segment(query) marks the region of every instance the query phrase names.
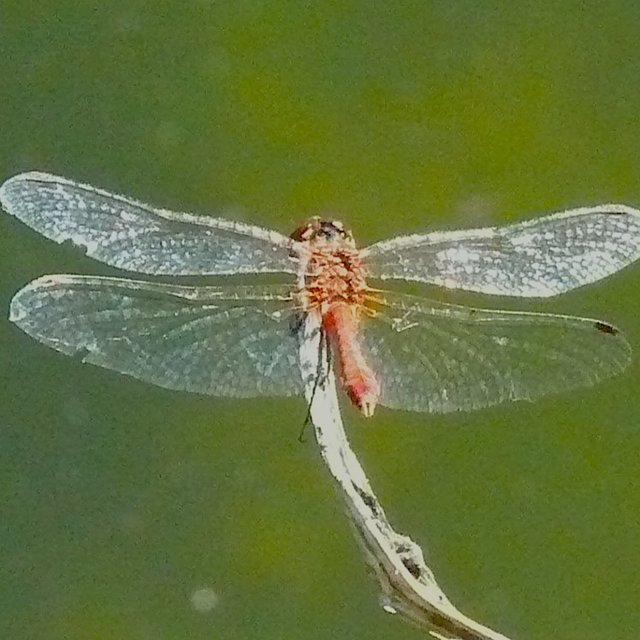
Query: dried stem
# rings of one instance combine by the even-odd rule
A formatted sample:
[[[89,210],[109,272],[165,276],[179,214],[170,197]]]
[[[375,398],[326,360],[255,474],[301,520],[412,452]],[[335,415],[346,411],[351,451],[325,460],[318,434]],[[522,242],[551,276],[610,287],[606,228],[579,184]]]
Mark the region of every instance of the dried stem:
[[[304,324],[300,350],[300,365],[317,441],[323,458],[341,490],[358,538],[381,586],[381,602],[386,611],[400,614],[427,630],[436,638],[450,640],[510,640],[506,637],[472,620],[455,608],[438,585],[432,571],[425,563],[422,551],[411,539],[394,532],[361,466],[350,447],[344,429],[339,409],[333,372],[328,371],[327,359],[319,356],[321,349],[320,319],[317,315],[309,314]]]

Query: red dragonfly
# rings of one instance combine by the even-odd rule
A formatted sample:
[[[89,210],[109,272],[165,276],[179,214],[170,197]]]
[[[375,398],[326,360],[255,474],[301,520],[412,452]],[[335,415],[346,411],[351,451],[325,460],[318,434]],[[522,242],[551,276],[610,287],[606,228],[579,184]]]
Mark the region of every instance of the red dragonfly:
[[[160,386],[205,394],[241,397],[262,395],[285,396],[301,394],[303,386],[298,364],[298,339],[301,316],[319,312],[328,356],[336,358],[344,391],[365,416],[371,416],[377,404],[397,409],[432,412],[478,409],[508,400],[531,399],[559,390],[587,386],[623,370],[630,361],[630,346],[616,327],[597,320],[568,316],[470,308],[369,287],[368,280],[406,280],[488,294],[524,297],[549,297],[607,277],[640,257],[640,211],[623,205],[604,205],[575,209],[507,226],[400,236],[358,250],[350,232],[339,221],[313,218],[290,236],[237,222],[164,210],[63,178],[36,172],[17,175],[0,186],[0,200],[5,210],[55,242],[69,241],[83,248],[88,256],[120,269],[156,276],[213,276],[237,274],[283,273],[291,277],[291,284],[208,286],[80,275],[46,275],[25,286],[11,301],[10,318],[25,332],[53,349]]]

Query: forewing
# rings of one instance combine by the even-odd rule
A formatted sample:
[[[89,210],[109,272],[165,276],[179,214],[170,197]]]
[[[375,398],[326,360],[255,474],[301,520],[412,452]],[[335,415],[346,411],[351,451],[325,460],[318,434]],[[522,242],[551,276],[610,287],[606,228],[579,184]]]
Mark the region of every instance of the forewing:
[[[598,280],[614,273],[640,257],[640,211],[624,205],[610,204],[571,210],[507,226],[399,237],[372,245],[363,251],[370,276],[383,279],[402,279],[485,293],[511,296],[544,297],[556,295]]]
[[[246,397],[261,395],[289,396],[299,393],[302,387],[298,365],[296,332],[289,288],[280,286],[256,287],[187,287],[112,278],[64,275],[52,275],[33,281],[16,294],[11,302],[10,319],[28,334],[47,345],[69,355],[78,355],[83,361],[111,369],[163,387],[212,395]]]
[[[163,210],[63,178],[43,173],[31,172],[15,176],[0,186],[0,201],[4,209],[46,237],[60,243],[70,241],[86,249],[86,254],[109,265],[136,272],[159,275],[214,275],[221,274],[275,272],[296,273],[296,264],[292,258],[297,244],[279,233],[232,221]]]
[[[431,412],[444,412],[473,410],[511,400],[532,400],[550,393],[593,385],[600,380],[619,373],[629,364],[631,349],[622,334],[612,326],[595,320],[567,316],[487,310],[451,305],[415,297],[386,292],[376,317],[363,319],[362,334],[363,348],[381,386],[380,404],[397,409]]]

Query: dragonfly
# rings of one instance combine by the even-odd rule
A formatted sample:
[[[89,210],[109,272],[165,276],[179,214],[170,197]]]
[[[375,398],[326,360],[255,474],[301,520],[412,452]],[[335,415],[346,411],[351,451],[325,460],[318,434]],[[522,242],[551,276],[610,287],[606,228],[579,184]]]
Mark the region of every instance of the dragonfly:
[[[16,293],[10,303],[10,319],[29,335],[57,351],[164,388],[229,397],[294,396],[304,392],[299,366],[300,322],[309,314],[318,314],[327,356],[335,364],[343,391],[364,416],[370,417],[378,405],[400,410],[442,412],[475,410],[511,400],[532,400],[557,391],[585,387],[621,372],[630,363],[631,347],[620,331],[608,322],[575,316],[473,308],[387,290],[369,283],[400,280],[491,295],[530,298],[555,296],[609,276],[640,258],[640,211],[618,203],[578,208],[503,226],[404,235],[358,249],[351,232],[340,221],[314,217],[288,235],[240,222],[161,209],[84,184],[44,173],[30,172],[11,177],[0,188],[0,201],[5,211],[52,241],[80,246],[89,257],[125,271],[152,276],[145,279],[60,274],[40,276]],[[227,276],[282,273],[289,281],[278,284],[202,284],[202,276]]]

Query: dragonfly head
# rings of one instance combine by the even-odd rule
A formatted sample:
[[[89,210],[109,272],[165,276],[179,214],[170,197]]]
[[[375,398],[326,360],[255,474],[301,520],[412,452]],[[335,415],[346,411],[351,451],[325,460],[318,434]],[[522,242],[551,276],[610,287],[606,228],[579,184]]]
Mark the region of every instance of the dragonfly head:
[[[300,227],[293,232],[290,237],[295,240],[302,242],[310,242],[326,244],[342,244],[346,242],[351,246],[354,246],[354,241],[351,232],[339,220],[331,219],[325,219],[317,216],[311,218],[306,224]]]

